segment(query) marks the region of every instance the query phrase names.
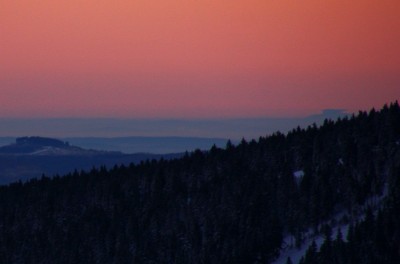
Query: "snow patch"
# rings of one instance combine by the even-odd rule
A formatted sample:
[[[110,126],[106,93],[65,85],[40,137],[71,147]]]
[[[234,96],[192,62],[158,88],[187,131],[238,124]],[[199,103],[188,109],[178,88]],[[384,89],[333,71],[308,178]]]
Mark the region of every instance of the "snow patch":
[[[75,155],[89,155],[95,152],[88,150],[83,150],[79,148],[61,148],[49,146],[45,146],[40,149],[36,150],[33,152],[29,153],[29,155],[36,156],[56,156]]]
[[[297,170],[299,171],[294,171],[293,174],[294,177],[297,178],[302,178],[305,174],[303,170]]]
[[[321,234],[317,235],[313,235],[312,231],[310,230],[304,234],[305,239],[302,244],[300,249],[296,247],[292,244],[287,248],[282,250],[280,256],[271,264],[285,264],[289,256],[293,263],[298,263],[305,254],[310,245],[315,241],[318,251],[326,238]],[[338,226],[332,228],[332,240],[336,239],[337,234],[340,229],[343,236],[343,240],[345,241],[348,233],[349,228],[349,224]],[[293,240],[290,234],[284,238],[284,243],[290,244],[289,240]]]
[[[376,195],[371,197],[367,199],[363,205],[359,208],[355,214],[350,212],[344,211],[338,213],[333,217],[331,221],[332,235],[332,240],[336,239],[339,229],[341,230],[343,240],[347,242],[347,236],[349,229],[350,223],[357,219],[357,221],[361,221],[365,219],[365,213],[368,207],[373,209],[374,214],[376,214],[383,204],[383,202],[388,193],[388,184],[386,183],[383,189],[382,195]],[[285,264],[289,256],[293,263],[298,263],[303,255],[304,256],[307,250],[312,243],[312,241],[315,241],[318,250],[323,243],[325,238],[322,234],[316,234],[310,229],[302,235],[304,239],[301,245],[301,248],[297,248],[293,242],[293,235],[285,235],[283,245],[288,245],[281,250],[280,255],[272,264]],[[345,225],[341,220],[347,215],[353,215],[353,220],[348,221]],[[330,222],[326,222],[319,225],[318,229],[321,229],[324,224],[328,224]],[[337,223],[339,224],[332,224],[332,221]]]

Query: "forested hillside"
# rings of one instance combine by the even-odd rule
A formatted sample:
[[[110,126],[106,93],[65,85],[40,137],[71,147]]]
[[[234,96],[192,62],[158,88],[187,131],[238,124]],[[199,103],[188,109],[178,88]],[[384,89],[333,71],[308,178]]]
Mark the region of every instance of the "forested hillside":
[[[390,224],[384,238],[394,245],[399,245],[399,218],[396,213],[390,218],[399,206],[400,156],[400,108],[397,102],[378,111],[361,112],[354,116],[334,121],[327,119],[321,127],[311,126],[305,129],[296,128],[286,135],[279,133],[248,142],[244,140],[236,146],[228,143],[225,149],[214,147],[207,152],[197,151],[190,153],[179,159],[142,162],[137,165],[121,166],[108,170],[101,168],[86,172],[76,172],[63,177],[47,178],[0,187],[0,263],[241,263],[268,263],[275,259],[284,245],[283,238],[291,234],[300,246],[304,233],[311,228],[316,233],[321,232],[320,225],[339,212],[346,212],[345,219],[350,222],[356,221],[359,216],[359,209],[369,197],[379,197],[389,192],[386,204],[375,218],[373,212],[365,221],[355,225],[350,233],[351,239],[338,245],[351,255],[359,240],[371,229],[371,242],[366,244],[362,249],[377,248],[375,241],[380,239],[379,225],[384,221]],[[398,259],[400,251],[392,248],[379,250],[380,255],[390,254],[387,259]],[[358,263],[360,254],[345,262],[331,262],[336,263]],[[323,263],[311,258],[303,259],[303,263]],[[315,250],[314,255],[323,254],[323,247],[320,254]]]
[[[380,209],[375,212],[369,207],[365,216],[362,220],[351,223],[346,237],[339,231],[334,238],[329,228],[324,233],[325,239],[319,250],[314,242],[307,250],[305,256],[300,260],[299,264],[359,264],[400,263],[400,172],[399,167],[397,164],[392,173],[391,181],[389,183],[389,193]]]

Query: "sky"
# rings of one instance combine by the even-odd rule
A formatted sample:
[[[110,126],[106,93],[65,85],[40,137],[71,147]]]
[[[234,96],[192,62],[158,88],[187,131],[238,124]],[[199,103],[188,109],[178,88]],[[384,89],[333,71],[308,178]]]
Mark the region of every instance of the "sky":
[[[115,118],[168,119],[294,117],[304,117],[328,108],[352,111],[376,108],[400,98],[400,1],[392,0],[169,0],[0,0],[0,118]]]

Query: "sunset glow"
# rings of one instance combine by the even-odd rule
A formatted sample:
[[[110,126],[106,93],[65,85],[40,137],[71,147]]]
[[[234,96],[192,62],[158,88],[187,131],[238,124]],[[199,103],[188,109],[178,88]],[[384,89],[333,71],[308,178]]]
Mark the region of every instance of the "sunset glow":
[[[57,1],[5,0],[0,2],[0,117],[110,117],[133,118],[176,118],[251,117],[307,115],[326,108],[338,108],[352,110],[375,108],[400,98],[400,0],[371,0],[335,1],[307,0],[303,1],[283,0],[278,1],[266,0],[114,0],[61,0]]]

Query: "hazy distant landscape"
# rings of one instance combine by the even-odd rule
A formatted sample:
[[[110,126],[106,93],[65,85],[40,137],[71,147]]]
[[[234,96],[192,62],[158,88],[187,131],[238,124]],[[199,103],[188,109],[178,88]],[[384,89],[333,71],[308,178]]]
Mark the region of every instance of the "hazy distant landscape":
[[[17,118],[0,118],[0,137],[41,136],[57,138],[95,137],[97,138],[134,137],[151,138],[158,137],[171,138],[184,137],[196,140],[196,138],[229,139],[238,141],[243,138],[250,139],[257,139],[258,137],[273,133],[277,131],[286,132],[298,126],[305,127],[313,123],[320,124],[327,118],[334,119],[351,114],[342,109],[327,109],[313,115],[286,117],[234,118],[183,119],[176,118],[172,119],[129,119],[107,118],[33,118],[29,119]]]
[[[115,166],[123,165],[127,166],[153,160],[179,158],[183,156],[184,152],[175,152],[159,154],[135,152],[131,154],[127,154],[115,151],[98,150],[89,148],[86,149],[68,142],[50,138],[36,137],[25,137],[21,138],[16,138],[13,142],[0,147],[0,185],[8,184],[19,181],[25,182],[32,179],[39,178],[43,176],[49,177],[60,176],[77,171],[89,171],[95,168],[98,169],[102,167],[110,169]]]
[[[78,146],[83,148],[104,151],[115,151],[122,152],[126,154],[141,153],[161,154],[176,153],[181,153],[187,151],[194,151],[195,149],[206,150],[210,149],[214,144],[219,147],[223,147],[226,145],[227,139],[215,138],[202,138],[180,137],[118,137],[112,138],[90,137],[68,137],[66,138],[59,138],[60,140],[68,142],[72,145]],[[0,146],[8,145],[14,142],[16,138],[8,137],[0,137]]]

